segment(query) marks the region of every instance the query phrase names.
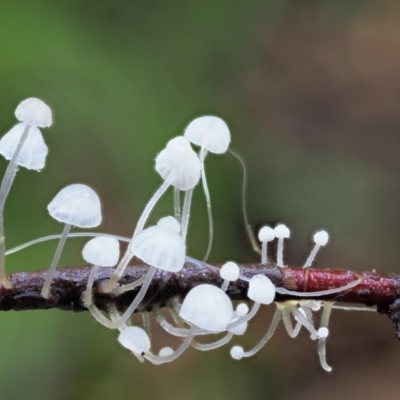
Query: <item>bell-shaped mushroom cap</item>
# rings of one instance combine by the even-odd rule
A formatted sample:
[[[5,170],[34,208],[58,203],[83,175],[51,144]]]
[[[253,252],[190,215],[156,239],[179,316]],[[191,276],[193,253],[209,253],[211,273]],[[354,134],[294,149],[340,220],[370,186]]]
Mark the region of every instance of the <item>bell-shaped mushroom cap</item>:
[[[51,110],[42,100],[35,98],[28,98],[20,103],[16,109],[15,114],[16,118],[20,121],[24,123],[33,127],[50,127],[52,123],[52,114]]]
[[[225,292],[218,287],[208,284],[201,284],[190,290],[183,302],[179,315],[185,320],[201,328],[209,331],[218,332],[225,331],[233,316],[233,307],[231,301]]]
[[[150,339],[148,335],[142,328],[133,326],[123,329],[118,338],[120,344],[136,354],[140,354],[148,352],[151,348],[151,344]]]
[[[192,148],[188,139],[183,136],[179,136],[171,140],[170,140],[165,149],[160,152],[156,159],[156,164],[155,169],[165,181],[169,176],[173,177],[172,185],[181,190],[188,190],[194,188],[199,181],[201,170],[201,164],[198,156]]]
[[[39,129],[35,127],[31,127],[26,140],[24,143],[17,160],[17,164],[28,169],[35,170],[39,170],[43,169],[48,152],[48,148],[45,143]],[[0,141],[0,152],[7,160],[11,160],[14,154],[23,132],[26,127],[25,123],[19,123],[13,127],[10,131],[3,136]]]
[[[94,265],[101,266],[99,267],[115,266],[119,260],[120,252],[119,243],[117,239],[113,237],[104,236],[100,236],[94,238],[87,242],[83,249],[82,254],[84,259],[88,262]]]
[[[265,304],[267,305],[273,303],[275,296],[275,287],[271,280],[265,275],[258,274],[252,277],[249,283],[249,287],[247,295],[252,300],[258,303]]]
[[[290,231],[288,227],[283,224],[278,224],[274,229],[274,233],[276,238],[289,238],[290,236]]]
[[[141,232],[133,237],[130,246],[130,250],[134,255],[150,265],[169,272],[176,272],[182,270],[185,260],[185,255],[186,249],[184,241],[179,232],[180,227],[178,221],[173,217],[166,217],[161,219],[156,226],[150,227],[145,229]]]
[[[188,126],[185,131],[184,135],[193,143],[204,148],[213,153],[220,154],[224,153],[227,151],[231,138],[229,129],[225,122],[220,118],[213,116],[204,116],[194,119]]]
[[[81,228],[90,228],[98,226],[101,222],[102,218],[100,201],[94,190],[87,186],[82,184],[74,184],[66,187],[59,192],[50,203],[48,206],[48,210],[51,216],[58,221],[80,227]]]

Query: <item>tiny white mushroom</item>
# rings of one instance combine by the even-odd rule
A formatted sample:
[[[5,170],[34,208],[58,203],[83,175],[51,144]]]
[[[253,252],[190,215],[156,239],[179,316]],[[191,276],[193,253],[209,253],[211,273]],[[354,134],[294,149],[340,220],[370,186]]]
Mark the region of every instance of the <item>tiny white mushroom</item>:
[[[223,280],[224,278],[223,286],[222,284],[221,290],[226,291],[228,287],[230,281],[235,281],[239,278],[240,274],[240,270],[237,264],[231,261],[226,263],[221,267],[220,271],[220,275]]]
[[[107,236],[98,236],[87,242],[83,249],[82,253],[83,257],[87,262],[92,264],[93,266],[89,275],[85,295],[85,305],[88,307],[92,305],[92,289],[95,277],[96,274],[100,267],[113,267],[118,263],[120,252],[119,243],[117,239]]]
[[[323,230],[316,232],[313,238],[314,240],[315,245],[312,251],[306,261],[303,267],[304,268],[310,267],[316,255],[320,248],[321,247],[326,245],[329,239],[329,236],[327,232]]]
[[[10,161],[5,172],[0,188],[0,282],[7,290],[13,286],[6,276],[5,271],[5,248],[4,225],[3,219],[5,202],[10,190],[17,171],[18,165],[22,166],[28,169],[41,170],[44,166],[48,149],[44,142],[40,131],[37,127],[49,127],[52,123],[52,117],[50,108],[41,100],[34,98],[30,98],[21,102],[18,106],[15,112],[16,118],[22,122],[13,128],[0,140],[0,154]]]
[[[124,328],[119,335],[118,340],[120,344],[129,350],[136,355],[143,356],[145,353],[150,351],[151,345],[150,339],[146,332],[142,328],[135,326]]]
[[[127,252],[131,257],[135,256],[151,266],[146,275],[142,278],[121,288],[118,293],[133,289],[142,284],[141,288],[131,304],[118,321],[111,322],[103,316],[98,321],[110,329],[116,328],[122,324],[129,318],[139,305],[145,296],[155,273],[158,269],[170,272],[178,272],[184,267],[186,249],[184,241],[180,234],[180,223],[173,217],[169,216],[160,219],[157,225],[145,229],[134,237],[130,243]],[[108,281],[103,288],[103,292],[112,291],[114,285],[108,286],[110,281]]]
[[[248,292],[247,294],[250,299],[257,303],[265,304],[266,305],[270,304],[274,301],[276,292],[275,287],[271,280],[265,275],[257,274],[250,279]]]
[[[101,222],[102,218],[100,201],[94,190],[87,186],[82,184],[74,184],[66,187],[59,192],[50,203],[48,207],[49,214],[55,219],[60,222],[65,223],[65,227],[51,264],[41,293],[44,298],[48,298],[52,279],[71,226],[76,226],[82,228],[92,228],[98,226]]]
[[[260,229],[258,236],[259,240],[262,244],[261,263],[266,265],[268,261],[267,256],[267,243],[275,239],[275,234],[274,229],[268,226],[265,226]]]
[[[245,303],[240,303],[237,307],[235,311],[238,316],[243,316],[249,313],[249,308],[247,304]]]
[[[277,262],[278,267],[284,267],[283,260],[283,245],[284,239],[286,239],[290,237],[290,231],[285,225],[281,224],[278,224],[274,229],[274,233],[276,238],[278,238],[277,260]]]
[[[230,354],[233,359],[238,360],[242,359],[244,355],[244,350],[242,347],[238,346],[233,346],[230,351]]]
[[[229,128],[225,122],[220,118],[213,116],[205,116],[194,119],[186,128],[184,135],[193,143],[201,147],[200,154],[202,182],[207,204],[207,208],[209,223],[209,241],[204,260],[207,260],[211,250],[213,239],[213,221],[211,207],[211,201],[204,168],[204,161],[208,151],[217,154],[222,154],[226,152],[229,146],[231,139]]]

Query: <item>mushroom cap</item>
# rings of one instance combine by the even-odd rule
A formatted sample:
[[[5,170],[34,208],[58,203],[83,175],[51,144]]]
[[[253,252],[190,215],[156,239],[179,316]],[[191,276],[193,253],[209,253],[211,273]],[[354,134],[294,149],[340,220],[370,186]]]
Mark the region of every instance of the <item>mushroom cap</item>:
[[[272,303],[275,298],[275,287],[271,280],[265,275],[258,274],[252,277],[249,283],[248,293],[247,294],[250,299],[258,303],[265,304],[267,305]]]
[[[260,242],[267,242],[271,241],[275,239],[275,234],[274,229],[268,226],[264,226],[259,230],[258,234],[258,238]]]
[[[201,164],[198,156],[192,148],[188,139],[183,136],[179,136],[169,141],[165,149],[160,152],[156,159],[156,164],[155,169],[165,181],[171,174],[173,177],[172,185],[181,190],[188,190],[194,188],[197,184],[199,182],[201,170]]]
[[[283,224],[278,224],[274,229],[274,231],[275,237],[280,238],[289,238],[290,236],[290,231],[288,227]]]
[[[136,354],[140,354],[148,352],[151,348],[151,344],[150,339],[148,335],[142,328],[136,326],[132,326],[126,328],[122,330],[118,338],[119,343],[123,346],[131,351]]]
[[[225,292],[218,287],[208,284],[200,284],[189,291],[182,304],[179,314],[183,319],[203,329],[214,332],[221,332],[227,329],[227,327],[233,316],[233,307],[231,301]]]
[[[329,236],[327,232],[323,230],[316,232],[313,238],[315,243],[320,246],[325,246],[327,243],[329,239]]]
[[[247,304],[245,303],[240,303],[237,307],[235,311],[238,316],[243,316],[249,313],[249,308]]]
[[[170,355],[174,353],[173,349],[170,347],[164,347],[162,348],[161,348],[158,355],[161,357],[169,356]]]
[[[100,201],[94,190],[87,186],[82,184],[72,184],[62,189],[54,198],[47,207],[50,214],[53,218],[61,222],[84,228],[90,228],[98,226],[101,222],[102,218]]]
[[[222,154],[226,152],[231,141],[230,132],[228,126],[221,118],[213,116],[204,116],[194,119],[188,126],[185,131],[184,136],[190,140],[193,143],[204,148],[213,153]]]
[[[28,98],[20,103],[17,107],[15,111],[15,115],[18,120],[24,123],[33,127],[50,127],[52,124],[52,113],[50,108],[42,100],[35,98]]]
[[[240,273],[240,269],[236,263],[230,261],[226,263],[221,267],[220,272],[220,276],[225,280],[232,281],[236,281],[239,277]]]
[[[134,236],[130,244],[130,250],[134,255],[150,265],[169,272],[178,272],[184,267],[186,247],[183,239],[179,234],[179,222],[173,217],[167,217],[161,219],[157,225],[145,229],[141,232]]]
[[[105,236],[100,236],[92,239],[86,243],[83,249],[82,254],[84,259],[88,262],[94,265],[101,266],[99,267],[115,266],[119,260],[120,252],[119,243],[117,239],[113,237]]]
[[[241,324],[233,328],[230,328],[229,331],[235,335],[240,336],[244,334],[246,332],[248,325],[247,321],[246,321]],[[233,322],[237,321],[238,318],[235,318],[231,321]]]
[[[17,160],[17,164],[28,169],[35,170],[41,170],[45,165],[46,157],[48,153],[48,149],[38,128],[32,126],[24,143]],[[14,154],[26,125],[23,123],[19,123],[13,127],[10,131],[3,136],[0,141],[0,152],[7,160],[11,160]]]

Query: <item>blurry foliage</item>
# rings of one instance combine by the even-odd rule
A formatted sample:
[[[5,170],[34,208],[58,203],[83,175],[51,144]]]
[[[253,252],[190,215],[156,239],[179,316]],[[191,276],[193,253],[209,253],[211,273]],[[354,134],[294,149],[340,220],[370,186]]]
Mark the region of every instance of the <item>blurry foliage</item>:
[[[207,113],[221,115],[232,128],[233,147],[244,155],[249,169],[249,218],[254,225],[283,221],[293,227],[294,239],[288,244],[287,261],[300,265],[306,256],[312,231],[324,227],[333,235],[332,242],[318,258],[318,266],[395,271],[398,257],[400,187],[398,183],[400,130],[399,43],[399,8],[395,1],[208,1],[195,1],[4,0],[0,1],[0,122],[4,132],[14,124],[13,111],[19,100],[35,95],[49,103],[55,112],[55,125],[44,133],[50,148],[47,167],[39,174],[21,169],[6,206],[6,227],[8,248],[41,235],[59,232],[63,228],[47,216],[46,205],[60,188],[75,181],[90,184],[101,194],[104,210],[103,231],[129,235],[142,208],[161,180],[154,171],[154,157],[171,137],[180,134],[193,117]],[[335,315],[328,357],[337,372],[329,377],[320,371],[314,346],[305,336],[293,342],[279,333],[267,348],[250,361],[238,362],[230,361],[227,347],[207,355],[190,351],[176,363],[163,367],[143,366],[115,343],[116,334],[99,326],[87,315],[70,315],[57,311],[2,314],[0,373],[0,387],[3,398],[63,399],[149,398],[202,399],[326,398],[361,397],[361,388],[372,397],[379,385],[381,398],[390,399],[397,397],[395,383],[388,384],[390,372],[381,376],[375,359],[392,366],[399,350],[389,323],[373,315]],[[210,261],[255,261],[243,230],[240,205],[241,170],[230,155],[206,159],[216,223],[216,239]],[[189,241],[189,255],[201,257],[206,248],[207,231],[204,200],[199,190],[195,197]],[[46,268],[57,244],[49,242],[8,258],[8,271]],[[80,252],[83,242],[73,239],[63,257],[63,265],[82,263]],[[268,311],[241,341],[249,346],[261,336],[268,322]],[[171,196],[153,212],[152,221],[172,211]]]

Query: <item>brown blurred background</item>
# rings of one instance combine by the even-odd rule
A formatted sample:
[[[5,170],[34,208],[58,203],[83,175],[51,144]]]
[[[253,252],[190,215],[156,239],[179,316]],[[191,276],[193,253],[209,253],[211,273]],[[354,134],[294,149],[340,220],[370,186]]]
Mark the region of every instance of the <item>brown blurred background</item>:
[[[161,181],[154,171],[154,157],[171,137],[181,134],[192,117],[212,113],[223,117],[232,129],[232,146],[245,157],[249,174],[248,197],[249,218],[255,228],[264,223],[286,222],[294,233],[286,249],[286,260],[293,265],[302,265],[311,247],[311,234],[322,227],[331,233],[331,242],[317,258],[317,266],[396,272],[399,268],[400,204],[400,5],[397,1],[293,0],[148,1],[74,0],[0,0],[0,126],[4,133],[16,122],[12,113],[20,100],[33,96],[46,100],[54,110],[56,124],[44,133],[50,148],[47,166],[40,174],[21,170],[6,205],[6,227],[8,248],[46,234],[61,232],[62,227],[47,215],[46,205],[60,188],[76,181],[94,186],[103,200],[104,220],[101,230],[130,236],[139,213]],[[400,347],[389,319],[375,314],[334,312],[328,344],[328,362],[334,366],[333,374],[324,373],[318,363],[316,345],[304,334],[295,340],[289,339],[281,326],[267,347],[253,358],[238,363],[229,358],[229,346],[204,355],[190,350],[174,364],[158,367],[142,365],[116,343],[116,333],[99,326],[89,315],[50,311],[1,314],[0,347],[0,394],[7,399],[213,399],[397,399],[400,388]],[[241,171],[236,161],[229,155],[208,157],[206,165],[214,209],[216,236],[210,262],[255,261],[258,256],[251,251],[242,222],[240,197]],[[8,271],[44,268],[49,264],[57,243],[49,242],[8,257]],[[189,255],[201,258],[206,248],[207,232],[204,201],[200,189],[196,195],[189,236]],[[264,310],[250,327],[246,337],[234,341],[250,349],[266,331],[273,308]],[[63,266],[83,263],[80,254],[84,241],[73,239],[62,257]],[[157,206],[151,221],[172,211],[171,194]],[[167,337],[156,333],[155,342],[160,345]]]

